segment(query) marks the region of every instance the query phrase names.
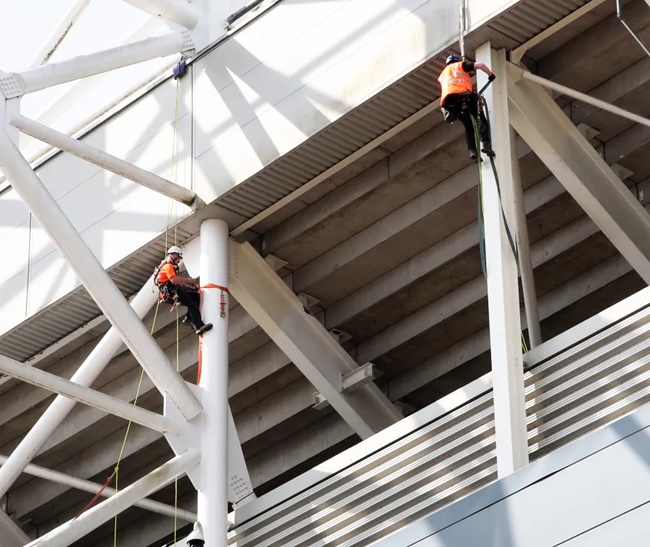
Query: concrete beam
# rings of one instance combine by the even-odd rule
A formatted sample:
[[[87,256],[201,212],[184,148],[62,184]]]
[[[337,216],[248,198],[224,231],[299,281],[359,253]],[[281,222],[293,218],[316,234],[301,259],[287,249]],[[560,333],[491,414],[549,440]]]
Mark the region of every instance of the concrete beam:
[[[650,217],[622,182],[565,115],[549,95],[538,85],[520,78],[521,69],[508,64],[509,100],[512,125],[554,174],[576,201],[583,208],[646,282],[650,283]]]
[[[360,363],[374,360],[418,335],[448,319],[461,310],[474,304],[487,296],[487,287],[483,276],[479,276],[456,289],[361,343],[357,348],[357,358]],[[597,232],[597,229],[588,217],[582,217],[531,246],[532,267],[536,267],[552,259]]]
[[[489,328],[477,332],[433,357],[411,368],[404,374],[391,381],[389,387],[391,399],[397,400],[435,380],[448,372],[488,351],[490,343]],[[538,299],[540,320],[545,319],[630,272],[632,268],[620,255],[616,255]],[[522,309],[522,321],[526,321]]]
[[[369,283],[363,287],[327,309],[326,324],[328,329],[341,325],[355,316],[428,274],[432,271],[474,247],[478,244],[478,223],[475,221]],[[554,177],[548,177],[525,192],[526,209],[528,213],[545,205],[562,194],[564,190]]]
[[[403,230],[418,221],[423,219],[444,205],[459,197],[472,188],[476,186],[476,173],[474,167],[467,167],[381,219],[365,229],[310,262],[294,272],[293,283],[293,288],[295,292],[308,291],[309,287],[333,272],[353,262],[370,249],[395,236]]]
[[[265,254],[274,252],[283,245],[315,226],[338,211],[369,194],[388,180],[403,173],[419,160],[440,149],[461,136],[460,127],[450,127],[446,124],[439,124],[410,143],[358,175],[343,185],[266,232],[263,238]]]

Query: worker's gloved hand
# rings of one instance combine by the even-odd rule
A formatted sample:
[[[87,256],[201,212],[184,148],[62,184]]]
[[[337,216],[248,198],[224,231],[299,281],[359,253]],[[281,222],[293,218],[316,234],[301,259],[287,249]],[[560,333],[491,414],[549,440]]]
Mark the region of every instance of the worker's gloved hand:
[[[494,74],[492,74],[488,77],[488,81],[491,82],[495,80],[496,79],[496,75]]]

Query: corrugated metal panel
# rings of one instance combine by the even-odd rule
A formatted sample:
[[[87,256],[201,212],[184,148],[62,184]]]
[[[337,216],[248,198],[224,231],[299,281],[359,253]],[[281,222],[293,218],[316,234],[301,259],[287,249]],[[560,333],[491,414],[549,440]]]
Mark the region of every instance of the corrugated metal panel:
[[[288,500],[237,527],[229,536],[230,545],[240,547],[314,547],[327,544],[341,547],[369,545],[381,537],[456,500],[496,478],[495,465],[492,395],[488,392],[464,406],[389,445]],[[646,308],[538,366],[525,374],[528,437],[530,453],[533,460],[650,403],[650,308]]]
[[[491,393],[487,393],[464,406],[451,412],[355,464],[253,520],[237,528],[229,537],[230,545],[241,547],[254,545],[258,547],[294,547],[312,545],[365,545],[441,507],[494,480],[496,476],[494,429]]]
[[[331,167],[439,97],[436,79],[443,67],[443,61],[450,51],[444,51],[358,107],[220,198],[217,202],[226,209],[250,219]],[[13,330],[0,337],[0,353],[22,361],[27,359],[78,328],[100,313],[97,307],[82,287],[32,317]],[[517,4],[490,22],[490,26],[522,43],[586,3],[589,0],[526,0]],[[129,259],[109,270],[124,294],[133,294],[145,280],[163,252],[164,238],[160,237]],[[54,328],[48,330],[42,317],[47,314],[52,315]],[[140,260],[143,267],[133,270],[134,260]],[[178,235],[181,242],[193,235],[186,231],[184,236]]]
[[[590,0],[527,0],[519,3],[502,14],[494,20],[488,25],[521,44],[525,42],[587,3]]]

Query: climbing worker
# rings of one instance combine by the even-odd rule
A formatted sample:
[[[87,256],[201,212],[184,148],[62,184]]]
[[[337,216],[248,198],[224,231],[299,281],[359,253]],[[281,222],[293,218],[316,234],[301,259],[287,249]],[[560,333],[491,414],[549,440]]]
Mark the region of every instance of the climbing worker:
[[[486,118],[482,111],[479,112],[478,103],[479,96],[473,89],[470,73],[479,70],[487,74],[490,82],[494,80],[495,76],[485,64],[477,62],[464,61],[456,55],[449,55],[446,60],[446,66],[438,78],[442,91],[440,103],[445,121],[452,123],[459,119],[464,125],[468,151],[472,160],[477,162],[476,130],[481,140],[481,151],[490,157],[494,157],[494,152],[491,147],[490,129]]]
[[[182,249],[176,246],[168,248],[166,259],[161,262],[154,272],[155,282],[160,292],[161,301],[172,305],[179,304],[187,307],[187,314],[183,320],[183,323],[191,325],[198,336],[208,331],[214,326],[210,323],[205,324],[202,319],[200,311],[200,298],[197,280],[193,278],[179,276],[179,266],[182,261]]]

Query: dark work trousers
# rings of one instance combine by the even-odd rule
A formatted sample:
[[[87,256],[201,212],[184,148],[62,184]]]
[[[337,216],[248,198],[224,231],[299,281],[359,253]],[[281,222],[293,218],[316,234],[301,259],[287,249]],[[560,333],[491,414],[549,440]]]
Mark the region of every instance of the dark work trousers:
[[[483,112],[478,113],[478,96],[475,92],[470,94],[451,94],[446,97],[444,107],[452,116],[448,121],[452,122],[456,119],[460,120],[464,127],[468,151],[473,155],[477,154],[476,140],[474,124],[472,117],[477,123],[480,140],[484,147],[491,148],[491,140],[488,122]]]
[[[187,315],[189,323],[197,330],[204,325],[201,315],[199,305],[200,307],[200,296],[199,291],[180,287],[174,287],[175,292],[181,305],[185,306],[187,309]]]

